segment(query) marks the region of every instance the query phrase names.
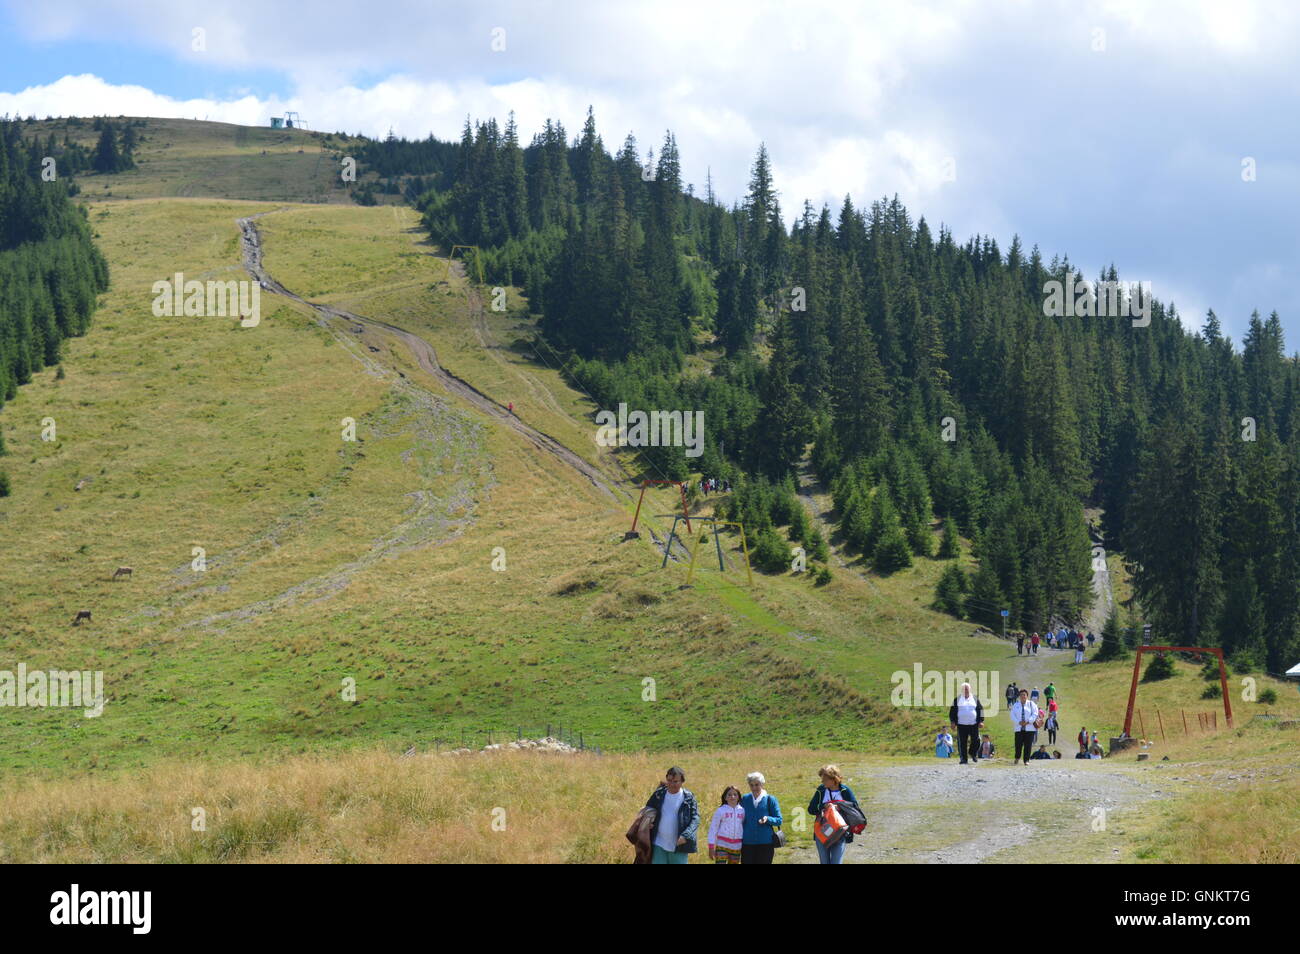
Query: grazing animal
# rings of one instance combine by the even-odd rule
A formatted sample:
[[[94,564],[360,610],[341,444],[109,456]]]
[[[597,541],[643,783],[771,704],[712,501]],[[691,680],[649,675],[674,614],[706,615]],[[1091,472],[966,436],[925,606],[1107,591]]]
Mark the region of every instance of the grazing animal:
[[[80,625],[83,620],[87,621],[91,621],[91,611],[87,610],[82,610],[77,612],[77,613],[72,624],[74,626]]]
[[[119,578],[124,576],[128,578],[132,576],[133,568],[129,567],[118,567],[112,578],[115,582]]]

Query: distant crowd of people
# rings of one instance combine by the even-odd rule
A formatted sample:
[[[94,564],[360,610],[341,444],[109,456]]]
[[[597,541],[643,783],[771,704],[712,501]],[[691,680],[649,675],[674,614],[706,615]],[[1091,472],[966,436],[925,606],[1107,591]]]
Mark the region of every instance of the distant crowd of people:
[[[707,826],[706,842],[709,861],[718,864],[772,864],[777,847],[785,844],[782,809],[777,798],[765,789],[766,777],[756,770],[747,776],[748,793],[742,794],[736,786],[726,786]],[[636,849],[636,863],[683,864],[696,852],[701,814],[695,795],[684,787],[685,772],[673,765],[648,800],[626,835]],[[806,811],[815,818],[813,839],[821,864],[841,864],[846,846],[866,828],[866,820],[857,799],[837,765],[824,765],[818,772],[820,780]]]
[[[1040,688],[1022,689],[1013,682],[1006,688],[1006,701],[1012,724],[1015,746],[1013,761],[1019,763],[1037,759],[1062,758],[1060,751],[1047,752],[1047,745],[1055,745],[1060,728],[1057,689],[1051,681],[1040,694]],[[935,756],[949,759],[956,751],[962,764],[971,764],[995,757],[996,749],[989,734],[981,731],[985,728],[983,704],[973,693],[969,683],[963,683],[960,691],[949,710],[949,726],[940,726],[935,738]],[[1084,726],[1078,736],[1079,751],[1074,758],[1101,759],[1104,755],[1095,731],[1090,734]],[[1037,743],[1038,731],[1048,732],[1048,743]],[[953,731],[958,737],[954,743]]]
[[[1040,644],[1045,643],[1049,648],[1061,650],[1074,650],[1076,663],[1083,662],[1085,645],[1091,649],[1097,638],[1091,630],[1085,634],[1063,626],[1057,631],[1050,630],[1043,636],[1036,632],[1029,634],[1022,632],[1014,633],[1018,655],[1037,655]]]
[[[714,478],[703,478],[700,482],[700,488],[703,495],[707,496],[711,493],[731,493],[731,485],[729,480]]]

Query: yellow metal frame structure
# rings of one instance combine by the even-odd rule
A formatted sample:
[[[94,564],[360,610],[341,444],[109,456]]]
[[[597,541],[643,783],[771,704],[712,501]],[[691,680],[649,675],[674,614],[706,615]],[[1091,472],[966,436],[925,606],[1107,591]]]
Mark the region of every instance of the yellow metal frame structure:
[[[748,582],[748,586],[753,586],[752,570],[743,523],[713,520],[713,531],[716,537],[718,526],[736,526],[740,531],[742,542],[742,546],[745,557]],[[699,536],[692,533],[691,561],[690,562],[687,582],[689,585],[693,581],[693,577],[699,545]]]

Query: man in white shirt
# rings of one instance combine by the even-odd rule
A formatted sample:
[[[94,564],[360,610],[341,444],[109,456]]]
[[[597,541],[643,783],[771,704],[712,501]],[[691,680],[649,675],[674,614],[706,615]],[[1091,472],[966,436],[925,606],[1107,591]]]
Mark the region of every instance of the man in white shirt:
[[[950,723],[955,726],[958,733],[958,748],[961,764],[968,764],[968,754],[972,763],[979,761],[979,730],[984,727],[982,703],[973,694],[969,683],[962,683],[961,693],[954,701],[949,713]]]
[[[696,834],[699,822],[698,808],[693,794],[683,787],[686,774],[679,768],[674,766],[667,771],[664,781],[647,802],[647,807],[655,809],[657,814],[652,835],[652,864],[688,864],[690,853],[696,852]]]
[[[1029,699],[1029,690],[1020,689],[1018,701],[1011,706],[1010,715],[1015,735],[1015,751],[1013,762],[1022,762],[1027,764],[1032,754],[1037,731],[1036,721],[1039,715],[1039,707]]]

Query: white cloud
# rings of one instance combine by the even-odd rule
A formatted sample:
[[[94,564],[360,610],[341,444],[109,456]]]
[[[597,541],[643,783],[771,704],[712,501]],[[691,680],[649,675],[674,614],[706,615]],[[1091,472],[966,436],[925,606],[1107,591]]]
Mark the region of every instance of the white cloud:
[[[743,196],[757,143],[767,142],[785,214],[796,216],[805,198],[837,208],[847,191],[859,204],[897,192],[915,214],[949,225],[959,241],[979,230],[1006,246],[1013,231],[1052,254],[1158,272],[1190,293],[1183,302],[1217,301],[1226,324],[1245,292],[1225,276],[1248,275],[1253,262],[1300,254],[1291,224],[1300,211],[1285,187],[1295,180],[1296,133],[1276,119],[1300,109],[1292,66],[1300,32],[1300,8],[1277,0],[1193,0],[1176,6],[1157,0],[872,3],[663,0],[648,4],[480,2],[473,4],[412,0],[368,6],[337,0],[273,4],[262,0],[45,0],[11,9],[21,34],[40,43],[86,39],[210,68],[215,82],[246,83],[241,70],[277,71],[287,79],[283,98],[181,99],[92,76],[75,76],[0,96],[0,113],[95,113],[199,117],[254,124],[295,108],[317,129],[457,138],[466,115],[484,119],[514,110],[526,138],[551,116],[576,134],[590,103],[609,150],[634,131],[643,155],[673,129],[682,155],[684,178],[702,190],[707,169],[727,203]],[[1187,258],[1187,237],[1206,223],[1206,202],[1219,232],[1233,231],[1235,245],[1221,258]],[[1256,205],[1219,195],[1242,155],[1258,156],[1261,172]],[[1280,287],[1278,307],[1300,313],[1300,293]],[[205,53],[189,49],[194,26],[208,30]],[[489,47],[495,26],[507,31],[504,53]],[[1091,49],[1096,28],[1106,30],[1105,52]],[[947,181],[944,159],[955,159],[956,181]]]

